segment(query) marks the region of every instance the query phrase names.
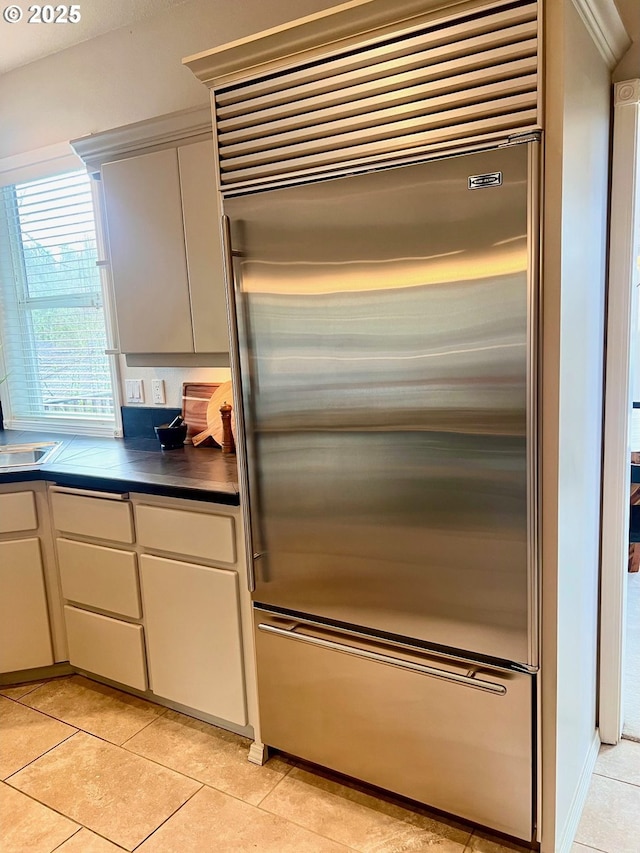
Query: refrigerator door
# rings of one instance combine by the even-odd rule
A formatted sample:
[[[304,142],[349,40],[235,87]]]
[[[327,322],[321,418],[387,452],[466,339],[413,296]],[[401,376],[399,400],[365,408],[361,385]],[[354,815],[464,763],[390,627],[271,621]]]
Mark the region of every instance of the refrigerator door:
[[[256,581],[254,601],[486,656],[531,664],[528,532],[528,171],[529,145],[522,145],[225,200],[225,210],[231,220],[251,495]]]
[[[410,648],[372,642],[320,627],[284,619],[254,608],[262,739],[272,746],[467,819],[529,841],[532,833],[532,696],[535,676],[463,667]]]

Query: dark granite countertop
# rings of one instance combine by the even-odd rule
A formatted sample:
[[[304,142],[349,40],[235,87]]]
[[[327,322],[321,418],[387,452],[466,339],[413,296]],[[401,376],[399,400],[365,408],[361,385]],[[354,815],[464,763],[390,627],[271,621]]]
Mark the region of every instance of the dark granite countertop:
[[[238,477],[235,456],[223,456],[220,449],[189,446],[163,451],[156,439],[136,438],[113,439],[30,431],[0,430],[0,445],[20,444],[46,440],[62,441],[62,447],[49,464],[32,470],[0,471],[0,483],[21,482],[32,480],[45,480],[60,485],[106,491],[127,491],[214,502],[230,505],[239,505]]]

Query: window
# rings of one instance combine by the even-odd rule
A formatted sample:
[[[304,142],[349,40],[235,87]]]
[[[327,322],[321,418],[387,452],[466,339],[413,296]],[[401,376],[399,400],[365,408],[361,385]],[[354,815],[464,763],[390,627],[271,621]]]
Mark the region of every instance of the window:
[[[97,246],[90,179],[84,171],[74,171],[50,178],[12,185],[0,189],[0,287],[2,360],[4,364],[5,381],[0,387],[6,425],[13,428],[34,428],[113,435],[116,422],[113,388],[113,366],[105,352],[107,340],[100,269],[96,266]]]

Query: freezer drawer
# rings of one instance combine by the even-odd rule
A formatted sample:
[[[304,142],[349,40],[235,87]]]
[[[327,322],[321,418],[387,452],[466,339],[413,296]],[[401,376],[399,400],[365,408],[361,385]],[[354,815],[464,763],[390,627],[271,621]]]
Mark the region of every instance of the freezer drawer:
[[[270,746],[527,841],[532,836],[532,676],[478,668],[439,659],[426,653],[280,617],[255,608],[259,700],[262,740]]]

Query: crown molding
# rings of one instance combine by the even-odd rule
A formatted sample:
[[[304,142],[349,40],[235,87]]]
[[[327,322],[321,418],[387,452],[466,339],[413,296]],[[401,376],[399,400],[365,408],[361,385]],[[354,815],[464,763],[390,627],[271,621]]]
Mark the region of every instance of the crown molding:
[[[99,171],[103,163],[164,149],[188,142],[194,142],[212,137],[212,122],[210,108],[207,106],[188,109],[157,117],[75,139],[70,142],[71,147],[87,166],[90,172]]]
[[[419,25],[452,12],[457,14],[492,5],[499,9],[507,0],[437,0],[349,0],[351,1],[185,58],[182,61],[198,79],[210,88],[218,87],[250,75],[270,73],[292,62],[312,61],[317,55],[326,54],[328,47],[343,48],[360,41],[365,35],[378,37],[397,32],[399,26]]]
[[[631,44],[631,40],[623,23],[616,6],[614,0],[573,0],[574,5],[588,30],[601,55],[611,70],[614,68],[622,58]]]
[[[640,104],[640,79],[633,79],[622,81],[615,84],[614,89],[614,106],[635,105]]]

